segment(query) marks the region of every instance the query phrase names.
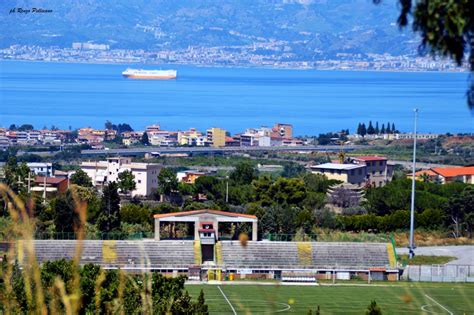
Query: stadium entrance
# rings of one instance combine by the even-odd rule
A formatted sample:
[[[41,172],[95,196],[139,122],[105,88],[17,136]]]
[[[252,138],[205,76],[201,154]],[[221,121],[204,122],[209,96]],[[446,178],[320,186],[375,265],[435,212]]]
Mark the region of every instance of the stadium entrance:
[[[221,211],[215,210],[205,209],[202,210],[179,212],[163,214],[158,214],[154,216],[155,222],[155,240],[160,241],[161,237],[161,223],[194,223],[194,229],[195,253],[196,260],[196,264],[214,265],[218,263],[215,253],[216,253],[215,246],[223,236],[219,229],[219,224],[222,223],[226,224],[231,223],[237,224],[244,223],[252,223],[252,241],[257,241],[257,235],[258,225],[256,216],[244,214]]]

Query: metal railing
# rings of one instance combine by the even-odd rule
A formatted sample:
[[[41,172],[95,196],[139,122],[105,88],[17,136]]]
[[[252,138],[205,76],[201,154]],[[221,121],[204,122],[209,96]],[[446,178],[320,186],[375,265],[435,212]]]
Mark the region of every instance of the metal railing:
[[[84,235],[84,239],[89,240],[140,240],[146,238],[153,238],[155,233],[149,232],[125,233],[121,232],[114,232],[104,233],[98,232],[100,233],[87,233]],[[78,234],[74,232],[37,232],[34,236],[36,240],[75,240],[78,238]]]
[[[307,234],[303,235],[293,234],[276,234],[268,233],[263,236],[262,240],[277,241],[295,242],[298,241],[317,241],[317,235],[315,234]]]

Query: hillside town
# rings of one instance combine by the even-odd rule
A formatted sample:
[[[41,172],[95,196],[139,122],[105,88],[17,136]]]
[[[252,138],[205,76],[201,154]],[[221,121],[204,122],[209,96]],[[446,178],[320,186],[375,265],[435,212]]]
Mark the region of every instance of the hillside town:
[[[428,57],[421,57],[414,55],[393,56],[388,53],[382,54],[339,53],[331,58],[321,56],[319,60],[301,60],[294,52],[281,53],[289,43],[282,41],[271,41],[263,43],[256,43],[247,46],[225,47],[189,47],[185,49],[151,51],[127,49],[110,49],[109,45],[89,43],[72,43],[71,48],[48,47],[24,45],[14,45],[0,49],[0,60],[46,61],[51,62],[76,62],[113,63],[129,63],[197,65],[228,67],[234,66],[247,67],[263,67],[297,69],[334,70],[362,70],[385,71],[440,71],[463,72],[468,69],[457,67],[454,63],[443,60],[433,60]],[[265,49],[274,53],[262,53]]]

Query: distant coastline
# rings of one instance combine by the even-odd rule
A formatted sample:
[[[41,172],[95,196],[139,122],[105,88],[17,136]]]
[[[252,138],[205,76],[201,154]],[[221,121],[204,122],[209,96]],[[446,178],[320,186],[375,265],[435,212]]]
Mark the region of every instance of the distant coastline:
[[[98,61],[86,61],[80,60],[76,61],[56,60],[39,60],[17,59],[0,59],[0,62],[23,62],[46,63],[82,64],[113,65],[124,65],[125,67],[131,65],[145,65],[143,66],[151,65],[190,66],[200,68],[216,68],[255,69],[278,70],[318,71],[326,71],[330,72],[334,71],[349,72],[375,72],[398,73],[469,73],[469,69],[460,67],[458,71],[450,70],[424,70],[402,69],[359,69],[355,68],[351,69],[343,68],[324,69],[307,67],[280,67],[256,65],[230,65],[208,64],[204,65],[199,63],[154,63],[150,62],[142,63],[133,63]]]

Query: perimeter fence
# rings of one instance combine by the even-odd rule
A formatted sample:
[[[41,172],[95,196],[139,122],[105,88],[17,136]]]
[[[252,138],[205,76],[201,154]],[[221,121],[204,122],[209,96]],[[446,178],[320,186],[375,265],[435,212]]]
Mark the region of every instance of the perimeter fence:
[[[403,273],[402,278],[410,281],[441,282],[474,282],[474,265],[460,265],[449,264],[445,265],[410,265],[406,266]]]

